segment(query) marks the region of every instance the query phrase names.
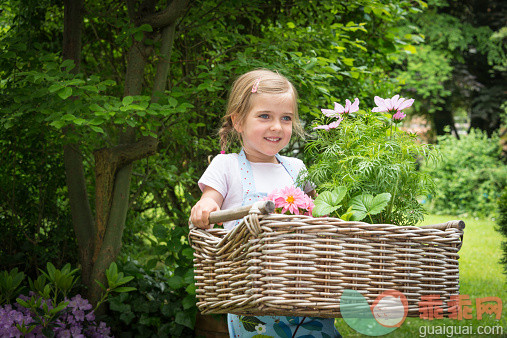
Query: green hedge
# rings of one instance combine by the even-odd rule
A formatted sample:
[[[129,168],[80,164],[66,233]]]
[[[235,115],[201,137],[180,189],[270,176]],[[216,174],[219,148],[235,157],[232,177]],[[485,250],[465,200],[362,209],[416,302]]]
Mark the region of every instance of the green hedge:
[[[428,196],[429,206],[429,211],[436,214],[469,215],[483,217],[493,216],[496,211],[498,199],[507,180],[507,169],[501,158],[501,149],[498,135],[493,135],[490,139],[485,133],[478,130],[471,130],[469,134],[457,139],[449,134],[438,138],[438,147],[442,156],[441,160],[435,167],[424,166],[422,170],[433,176],[437,187],[437,194]]]

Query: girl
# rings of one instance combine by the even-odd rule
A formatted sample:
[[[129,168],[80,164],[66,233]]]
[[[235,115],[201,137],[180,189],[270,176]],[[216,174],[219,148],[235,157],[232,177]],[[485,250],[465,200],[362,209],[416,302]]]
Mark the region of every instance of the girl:
[[[211,228],[208,219],[210,212],[251,204],[267,195],[273,190],[295,184],[300,170],[306,168],[300,159],[277,155],[289,142],[293,131],[302,136],[303,132],[297,112],[297,93],[293,85],[283,76],[268,70],[261,69],[249,72],[239,77],[234,83],[230,93],[226,114],[223,119],[223,125],[219,132],[221,147],[225,150],[230,143],[236,139],[241,143],[242,149],[239,154],[222,154],[215,157],[197,184],[203,192],[201,198],[191,210],[191,220],[194,225],[201,228]],[[334,327],[334,319],[325,319],[305,317],[285,317],[261,316],[254,319],[255,329],[250,325],[243,325],[243,316],[228,314],[227,319],[230,337],[250,337],[260,334],[277,338],[277,331],[289,329],[294,337],[315,334],[320,337],[325,336],[336,337],[340,336]],[[312,197],[315,193],[314,187],[308,182],[301,188]],[[224,228],[230,231],[239,221],[224,222]]]

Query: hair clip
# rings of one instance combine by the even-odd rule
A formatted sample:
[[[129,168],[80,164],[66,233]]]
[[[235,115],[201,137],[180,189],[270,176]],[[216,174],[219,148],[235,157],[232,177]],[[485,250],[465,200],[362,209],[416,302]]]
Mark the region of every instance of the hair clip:
[[[254,84],[252,88],[252,93],[256,93],[258,89],[259,84],[261,80],[261,78],[258,78]]]

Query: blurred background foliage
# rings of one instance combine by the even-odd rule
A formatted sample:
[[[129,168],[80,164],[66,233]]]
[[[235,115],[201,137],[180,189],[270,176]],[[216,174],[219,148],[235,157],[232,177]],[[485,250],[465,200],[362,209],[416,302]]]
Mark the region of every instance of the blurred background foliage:
[[[482,148],[495,164],[487,167],[494,185],[475,174],[491,204],[478,203],[477,213],[493,216],[495,200],[505,182],[505,155],[505,112],[506,106],[505,1],[388,0],[320,1],[286,0],[191,0],[177,23],[173,50],[171,55],[167,88],[156,105],[136,107],[123,94],[128,48],[140,41],[156,49],[160,43],[147,26],[129,21],[126,3],[115,1],[85,2],[80,72],[75,76],[68,71],[73,67],[61,61],[64,0],[0,0],[0,211],[0,270],[18,268],[33,277],[49,261],[60,267],[65,263],[77,264],[76,240],[73,232],[62,155],[63,144],[62,127],[72,126],[78,131],[90,199],[94,199],[93,151],[113,144],[119,138],[115,127],[130,125],[140,135],[154,135],[159,142],[157,153],[134,164],[120,266],[139,275],[150,275],[162,294],[168,290],[180,300],[172,310],[159,303],[162,319],[173,318],[181,310],[195,315],[191,277],[192,257],[187,239],[189,210],[200,196],[196,182],[208,164],[209,158],[219,152],[216,133],[225,108],[228,90],[235,77],[251,69],[263,67],[279,71],[293,81],[299,93],[300,113],[303,123],[309,124],[326,106],[356,97],[373,108],[373,96],[390,97],[397,93],[417,99],[410,116],[421,118],[428,142],[441,143],[449,152],[446,167],[453,168],[464,166],[462,155],[455,152],[463,146],[458,139],[473,140],[467,154],[482,169],[486,162],[477,157],[478,144],[492,144],[493,149]],[[126,324],[133,325],[127,297],[116,299],[112,315],[119,331]],[[441,213],[473,212],[473,201],[454,203],[448,208],[435,197],[434,208]],[[151,86],[158,59],[155,53],[148,56],[143,71],[147,89]],[[299,139],[292,142],[285,153],[301,157],[309,166],[313,159],[302,152],[305,141]],[[163,327],[177,336],[195,325],[179,317],[176,327]],[[451,182],[457,173],[451,170],[437,170],[431,172],[443,182]],[[139,332],[158,332],[161,323],[138,322]],[[461,199],[467,198],[461,186],[446,189]],[[161,1],[143,1],[162,11],[167,6]],[[140,291],[150,289],[145,285],[136,285]],[[474,127],[482,130],[466,136]],[[71,99],[78,93],[80,100]]]

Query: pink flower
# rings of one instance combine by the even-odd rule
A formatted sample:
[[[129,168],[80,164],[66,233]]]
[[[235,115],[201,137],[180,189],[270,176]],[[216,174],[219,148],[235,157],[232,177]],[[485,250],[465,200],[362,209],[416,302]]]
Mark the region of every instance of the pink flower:
[[[340,116],[337,121],[333,122],[328,125],[319,125],[313,128],[315,130],[319,129],[323,129],[327,131],[328,131],[331,129],[337,128],[340,124],[343,119],[341,116]]]
[[[275,209],[281,209],[280,213],[284,215],[287,211],[290,214],[295,214],[295,215],[311,213],[314,207],[313,202],[310,197],[305,194],[301,189],[293,186],[289,186],[278,190],[273,191],[267,198],[275,202]]]
[[[397,112],[393,116],[393,121],[397,122],[401,121],[406,115],[401,110],[411,107],[415,99],[408,99],[400,98],[398,94],[389,99],[383,99],[377,96],[374,97],[374,101],[378,105],[372,109],[372,112]]]
[[[341,114],[347,114],[352,112],[356,112],[359,110],[358,105],[359,107],[359,102],[358,98],[354,98],[356,99],[352,105],[350,100],[346,99],[346,104],[344,108],[341,104],[335,102],[334,105],[335,105],[333,110],[327,109],[321,109],[322,113],[327,116],[330,117],[336,117],[340,115]]]
[[[415,99],[408,99],[400,98],[398,94],[389,99],[383,99],[377,96],[375,96],[374,100],[378,107],[373,108],[371,112],[381,112],[400,111],[404,109],[409,108],[413,103]]]
[[[393,116],[393,120],[397,121],[401,121],[402,119],[406,117],[406,113],[405,115],[402,111],[397,111]]]
[[[312,213],[315,206],[313,201],[312,198],[305,194],[305,200],[306,206],[304,209],[308,210],[307,211],[306,213],[303,213],[308,216],[312,216]]]

